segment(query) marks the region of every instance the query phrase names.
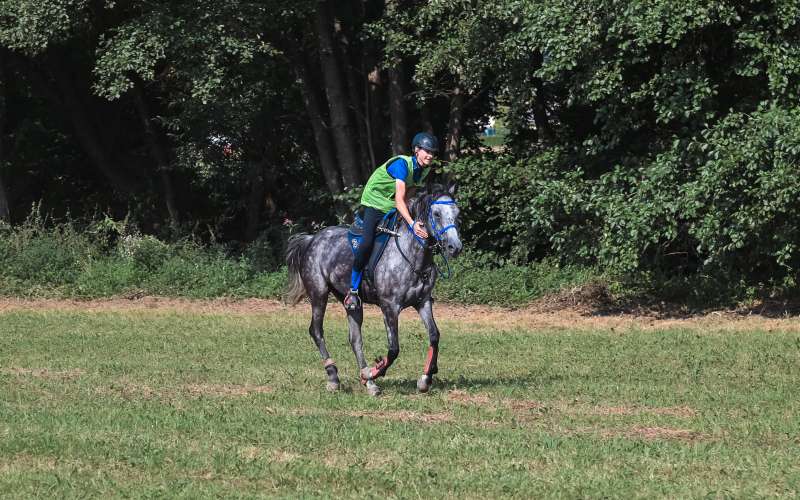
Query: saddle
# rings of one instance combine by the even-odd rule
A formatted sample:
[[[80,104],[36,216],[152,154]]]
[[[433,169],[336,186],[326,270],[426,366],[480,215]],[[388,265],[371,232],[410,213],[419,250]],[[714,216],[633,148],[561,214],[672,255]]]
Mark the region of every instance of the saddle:
[[[397,222],[397,210],[393,209],[384,216],[376,228],[376,232],[372,251],[367,264],[364,269],[363,279],[374,282],[374,269],[379,261],[387,245],[391,235],[395,234],[395,229]],[[359,210],[354,213],[354,222],[348,227],[348,241],[354,255],[363,240],[364,222]]]

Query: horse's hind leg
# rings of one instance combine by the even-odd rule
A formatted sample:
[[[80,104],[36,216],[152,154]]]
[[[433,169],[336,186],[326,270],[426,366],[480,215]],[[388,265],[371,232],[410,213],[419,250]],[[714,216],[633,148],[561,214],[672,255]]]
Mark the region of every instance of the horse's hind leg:
[[[423,370],[423,374],[418,380],[417,385],[419,392],[426,392],[430,389],[433,379],[433,375],[438,372],[438,348],[440,333],[433,317],[432,306],[433,300],[429,296],[416,308],[429,335],[429,347],[425,365]]]
[[[359,368],[361,381],[366,385],[369,394],[375,396],[380,395],[380,389],[369,376],[370,370],[363,352],[363,341],[361,331],[361,326],[363,322],[363,309],[359,308],[355,311],[347,311],[349,331],[349,340]]]
[[[369,379],[374,380],[383,376],[398,356],[400,349],[398,335],[398,318],[400,310],[399,306],[387,305],[381,308],[387,333],[387,337],[388,351],[387,356],[377,359],[375,365],[370,369]]]
[[[312,307],[312,319],[309,329],[309,333],[318,348],[328,377],[327,388],[330,391],[335,391],[339,389],[340,385],[337,368],[326,347],[323,330],[323,321],[327,305],[327,296],[323,297],[316,297],[311,299]]]

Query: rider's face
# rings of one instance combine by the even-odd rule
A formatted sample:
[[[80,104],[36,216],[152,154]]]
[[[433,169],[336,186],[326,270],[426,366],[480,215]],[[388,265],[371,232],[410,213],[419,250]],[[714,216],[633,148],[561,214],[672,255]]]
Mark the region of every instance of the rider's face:
[[[433,153],[422,148],[417,147],[415,153],[418,164],[423,167],[428,167],[432,162],[434,157]]]

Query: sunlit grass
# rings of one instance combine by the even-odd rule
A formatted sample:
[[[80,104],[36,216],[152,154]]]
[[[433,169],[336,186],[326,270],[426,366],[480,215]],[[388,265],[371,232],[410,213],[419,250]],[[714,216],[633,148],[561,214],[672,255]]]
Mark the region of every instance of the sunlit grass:
[[[358,383],[343,318],[334,316],[326,323],[326,336],[345,383],[344,391],[331,395],[324,391],[324,372],[307,333],[307,318],[283,313],[237,316],[160,313],[17,312],[0,314],[0,497],[209,497],[213,496],[434,497],[599,497],[796,496],[800,488],[800,407],[795,394],[800,377],[800,337],[797,333],[606,330],[491,328],[443,321],[439,379],[432,394],[417,395],[414,383],[423,366],[426,340],[419,322],[402,320],[401,357],[381,383],[385,395],[370,399]],[[365,327],[368,356],[385,352],[385,336],[381,320],[370,316]]]

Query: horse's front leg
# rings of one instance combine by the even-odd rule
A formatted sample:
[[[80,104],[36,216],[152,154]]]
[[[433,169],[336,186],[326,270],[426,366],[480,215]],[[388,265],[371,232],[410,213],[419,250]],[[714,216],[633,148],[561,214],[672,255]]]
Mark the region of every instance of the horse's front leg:
[[[432,297],[428,297],[416,308],[427,331],[429,336],[429,346],[426,360],[423,371],[423,375],[418,379],[417,386],[419,391],[424,393],[428,391],[432,385],[433,377],[438,371],[438,349],[440,333],[434,319],[432,309],[433,301]]]

